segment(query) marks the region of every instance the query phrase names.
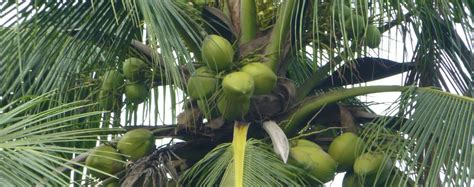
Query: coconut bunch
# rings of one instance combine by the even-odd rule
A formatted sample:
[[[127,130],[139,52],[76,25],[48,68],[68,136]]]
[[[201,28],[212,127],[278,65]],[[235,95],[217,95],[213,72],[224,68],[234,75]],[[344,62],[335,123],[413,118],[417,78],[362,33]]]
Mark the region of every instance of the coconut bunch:
[[[206,118],[211,119],[220,116],[228,120],[234,120],[243,119],[250,109],[250,100],[251,96],[268,94],[275,88],[277,79],[276,74],[268,67],[260,62],[240,63],[234,62],[234,50],[229,41],[222,37],[217,35],[209,35],[204,40],[202,44],[202,52],[203,66],[197,69],[194,73],[188,80],[187,89],[187,93],[190,98],[197,101],[199,109],[204,113]]]
[[[357,43],[357,38],[362,38],[365,45],[370,48],[374,48],[378,47],[381,41],[381,34],[377,27],[372,24],[368,24],[367,1],[365,0],[359,0],[352,5],[356,7],[351,8],[351,4],[345,1],[335,1],[333,8],[334,12],[334,15],[340,17],[340,20],[344,19],[344,25],[343,27],[348,35],[349,39],[350,39]]]
[[[102,82],[98,97],[99,101],[99,105],[101,109],[112,111],[120,108],[122,100],[122,95],[125,94],[127,99],[130,103],[138,104],[144,101],[148,96],[148,89],[145,84],[146,78],[145,76],[149,71],[148,65],[142,60],[137,58],[132,57],[127,59],[123,63],[122,70],[123,74],[116,70],[110,70],[104,73],[102,77]]]
[[[336,137],[331,143],[328,151],[331,156],[338,164],[337,172],[346,172],[343,184],[344,187],[355,186],[376,186],[385,184],[387,180],[393,180],[396,176],[391,173],[393,166],[392,160],[382,153],[368,152],[363,152],[365,145],[364,141],[354,133],[348,132]]]
[[[85,165],[94,169],[90,171],[93,176],[100,179],[104,179],[108,177],[108,175],[113,175],[125,169],[125,162],[128,160],[134,162],[152,153],[155,147],[155,139],[151,131],[144,129],[134,129],[126,133],[121,137],[119,139],[115,147],[111,145],[101,145],[91,150],[88,157],[86,158]],[[98,170],[103,172],[96,171]]]
[[[125,94],[127,99],[130,103],[137,104],[141,103],[147,99],[149,91],[145,83],[146,78],[145,76],[149,69],[147,64],[143,60],[136,58],[132,57],[125,60],[123,63],[122,69],[126,79],[128,80],[125,86]]]
[[[101,145],[92,149],[87,158],[84,164],[89,167],[95,169],[90,171],[91,175],[95,177],[100,179],[104,179],[108,177],[108,175],[113,175],[117,173],[125,168],[125,160],[123,156],[118,152],[116,148],[115,148],[110,145]]]
[[[328,31],[332,30],[333,23],[328,23],[328,20],[334,20],[326,18],[332,17],[334,18],[336,27],[335,28],[339,39],[344,38],[353,43],[358,43],[362,42],[366,46],[370,48],[377,48],[381,41],[381,34],[378,28],[374,24],[370,24],[369,21],[367,9],[368,4],[366,0],[358,0],[354,3],[344,0],[337,0],[322,4],[322,10],[320,15],[322,24],[322,29]],[[322,36],[321,41],[329,44],[328,40]],[[333,43],[338,41],[334,40],[333,39]]]
[[[334,179],[336,172],[337,166],[337,162],[326,152],[317,144],[307,140],[303,139],[299,139],[292,142],[292,146],[290,149],[288,163],[298,167],[302,168],[310,173],[322,183],[322,184],[330,181]]]
[[[346,172],[343,185],[344,187],[381,185],[386,184],[399,184],[403,175],[399,172],[392,172],[393,162],[382,153],[362,152],[365,145],[362,139],[353,133],[348,132],[340,135],[335,138],[330,145],[327,152],[320,146],[313,142],[303,139],[292,140],[290,150],[288,163],[306,170],[310,173],[322,183],[325,183],[333,180],[337,172]]]
[[[101,109],[108,110],[110,111],[118,109],[121,105],[123,89],[124,79],[123,75],[119,72],[115,70],[110,70],[106,72],[105,73],[102,78],[102,82],[98,97],[99,101],[99,105]]]

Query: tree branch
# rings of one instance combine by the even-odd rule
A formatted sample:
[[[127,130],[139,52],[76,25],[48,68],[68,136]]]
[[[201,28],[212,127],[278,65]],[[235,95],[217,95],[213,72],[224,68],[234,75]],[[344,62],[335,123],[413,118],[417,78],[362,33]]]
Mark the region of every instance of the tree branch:
[[[278,67],[277,68],[281,56],[284,43],[289,36],[289,28],[291,19],[296,12],[293,8],[298,5],[298,1],[294,0],[288,0],[283,2],[282,6],[280,8],[278,16],[276,21],[271,32],[270,40],[268,45],[267,45],[265,50],[265,54],[269,56],[269,60],[265,62],[266,65],[276,72]]]

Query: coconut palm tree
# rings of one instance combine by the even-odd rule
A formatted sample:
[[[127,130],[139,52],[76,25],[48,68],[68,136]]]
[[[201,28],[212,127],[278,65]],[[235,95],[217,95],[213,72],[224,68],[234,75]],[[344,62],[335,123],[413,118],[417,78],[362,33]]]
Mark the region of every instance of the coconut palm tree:
[[[206,186],[210,185],[259,186],[316,186],[332,180],[337,172],[346,172],[343,185],[444,186],[470,186],[473,176],[473,113],[474,109],[472,36],[474,3],[466,0],[384,0],[380,1],[366,0],[245,0],[75,1],[4,1],[0,2],[0,42],[2,46],[0,56],[0,184],[7,186],[94,184],[132,186]],[[154,139],[172,138],[172,142],[159,145],[138,159],[115,159],[92,149],[100,144],[116,149],[123,134],[138,128],[150,130]],[[383,92],[400,92],[399,96],[385,112],[376,114],[359,96]],[[402,74],[403,83],[369,86],[367,82]],[[93,158],[101,158],[100,162],[127,165],[115,172],[89,164]],[[398,60],[386,55],[387,51],[402,51],[405,60]],[[163,116],[174,116],[171,124],[162,121]],[[354,141],[341,141],[350,134]],[[120,158],[131,156],[120,150]]]

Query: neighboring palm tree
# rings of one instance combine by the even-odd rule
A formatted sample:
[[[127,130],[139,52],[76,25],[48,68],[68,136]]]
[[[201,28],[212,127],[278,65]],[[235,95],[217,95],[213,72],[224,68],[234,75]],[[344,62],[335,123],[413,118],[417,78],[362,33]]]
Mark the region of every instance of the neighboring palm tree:
[[[381,0],[315,0],[223,0],[189,1],[185,0],[131,1],[34,1],[27,2],[3,1],[0,5],[0,45],[0,185],[7,186],[87,184],[117,184],[117,177],[122,186],[199,186],[208,185],[261,186],[318,185],[333,179],[335,172],[346,172],[345,185],[444,186],[470,186],[473,178],[473,156],[474,110],[472,34],[474,3],[464,0]],[[91,150],[99,142],[116,148],[122,133],[139,128],[150,129],[156,139],[169,138],[182,140],[159,146],[137,161],[129,160],[126,168],[116,173],[85,166],[84,161],[100,154]],[[401,92],[400,96],[384,114],[377,114],[369,108],[370,103],[363,102],[356,97],[379,92]],[[357,146],[355,155],[326,153],[332,142],[348,132],[354,133],[363,146]],[[401,63],[381,57],[380,40],[384,42],[402,42],[403,51],[414,50],[410,61]],[[404,73],[405,77],[403,85],[366,86],[367,82]],[[157,108],[163,108],[166,101],[172,105],[170,113],[159,113]],[[174,116],[174,124],[158,123],[163,116]],[[302,139],[317,143],[303,149],[297,142]],[[345,169],[341,159],[358,158]],[[108,174],[98,180],[93,173]],[[375,162],[388,163],[378,168]]]

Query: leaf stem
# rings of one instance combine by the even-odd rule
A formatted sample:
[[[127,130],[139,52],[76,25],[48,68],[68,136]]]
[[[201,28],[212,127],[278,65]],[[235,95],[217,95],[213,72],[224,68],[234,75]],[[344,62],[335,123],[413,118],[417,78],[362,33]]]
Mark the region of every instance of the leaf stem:
[[[241,11],[240,20],[241,32],[240,44],[244,44],[254,39],[256,35],[257,27],[256,11],[256,7],[255,0],[243,0],[242,2],[241,0],[240,13]]]
[[[404,91],[410,87],[400,86],[368,86],[364,87],[353,88],[342,90],[336,90],[325,93],[317,96],[311,97],[301,102],[302,104],[295,111],[290,113],[287,117],[288,121],[284,122],[283,130],[284,130],[288,137],[291,137],[297,133],[298,129],[305,125],[304,120],[323,106],[332,103],[356,96],[368,94],[373,93],[385,92]]]
[[[283,43],[288,33],[292,15],[294,7],[298,1],[294,0],[286,0],[281,7],[275,24],[274,25],[270,38],[269,43],[266,48],[264,53],[268,55],[269,60],[264,63],[276,72],[276,70],[282,47],[282,43]]]

